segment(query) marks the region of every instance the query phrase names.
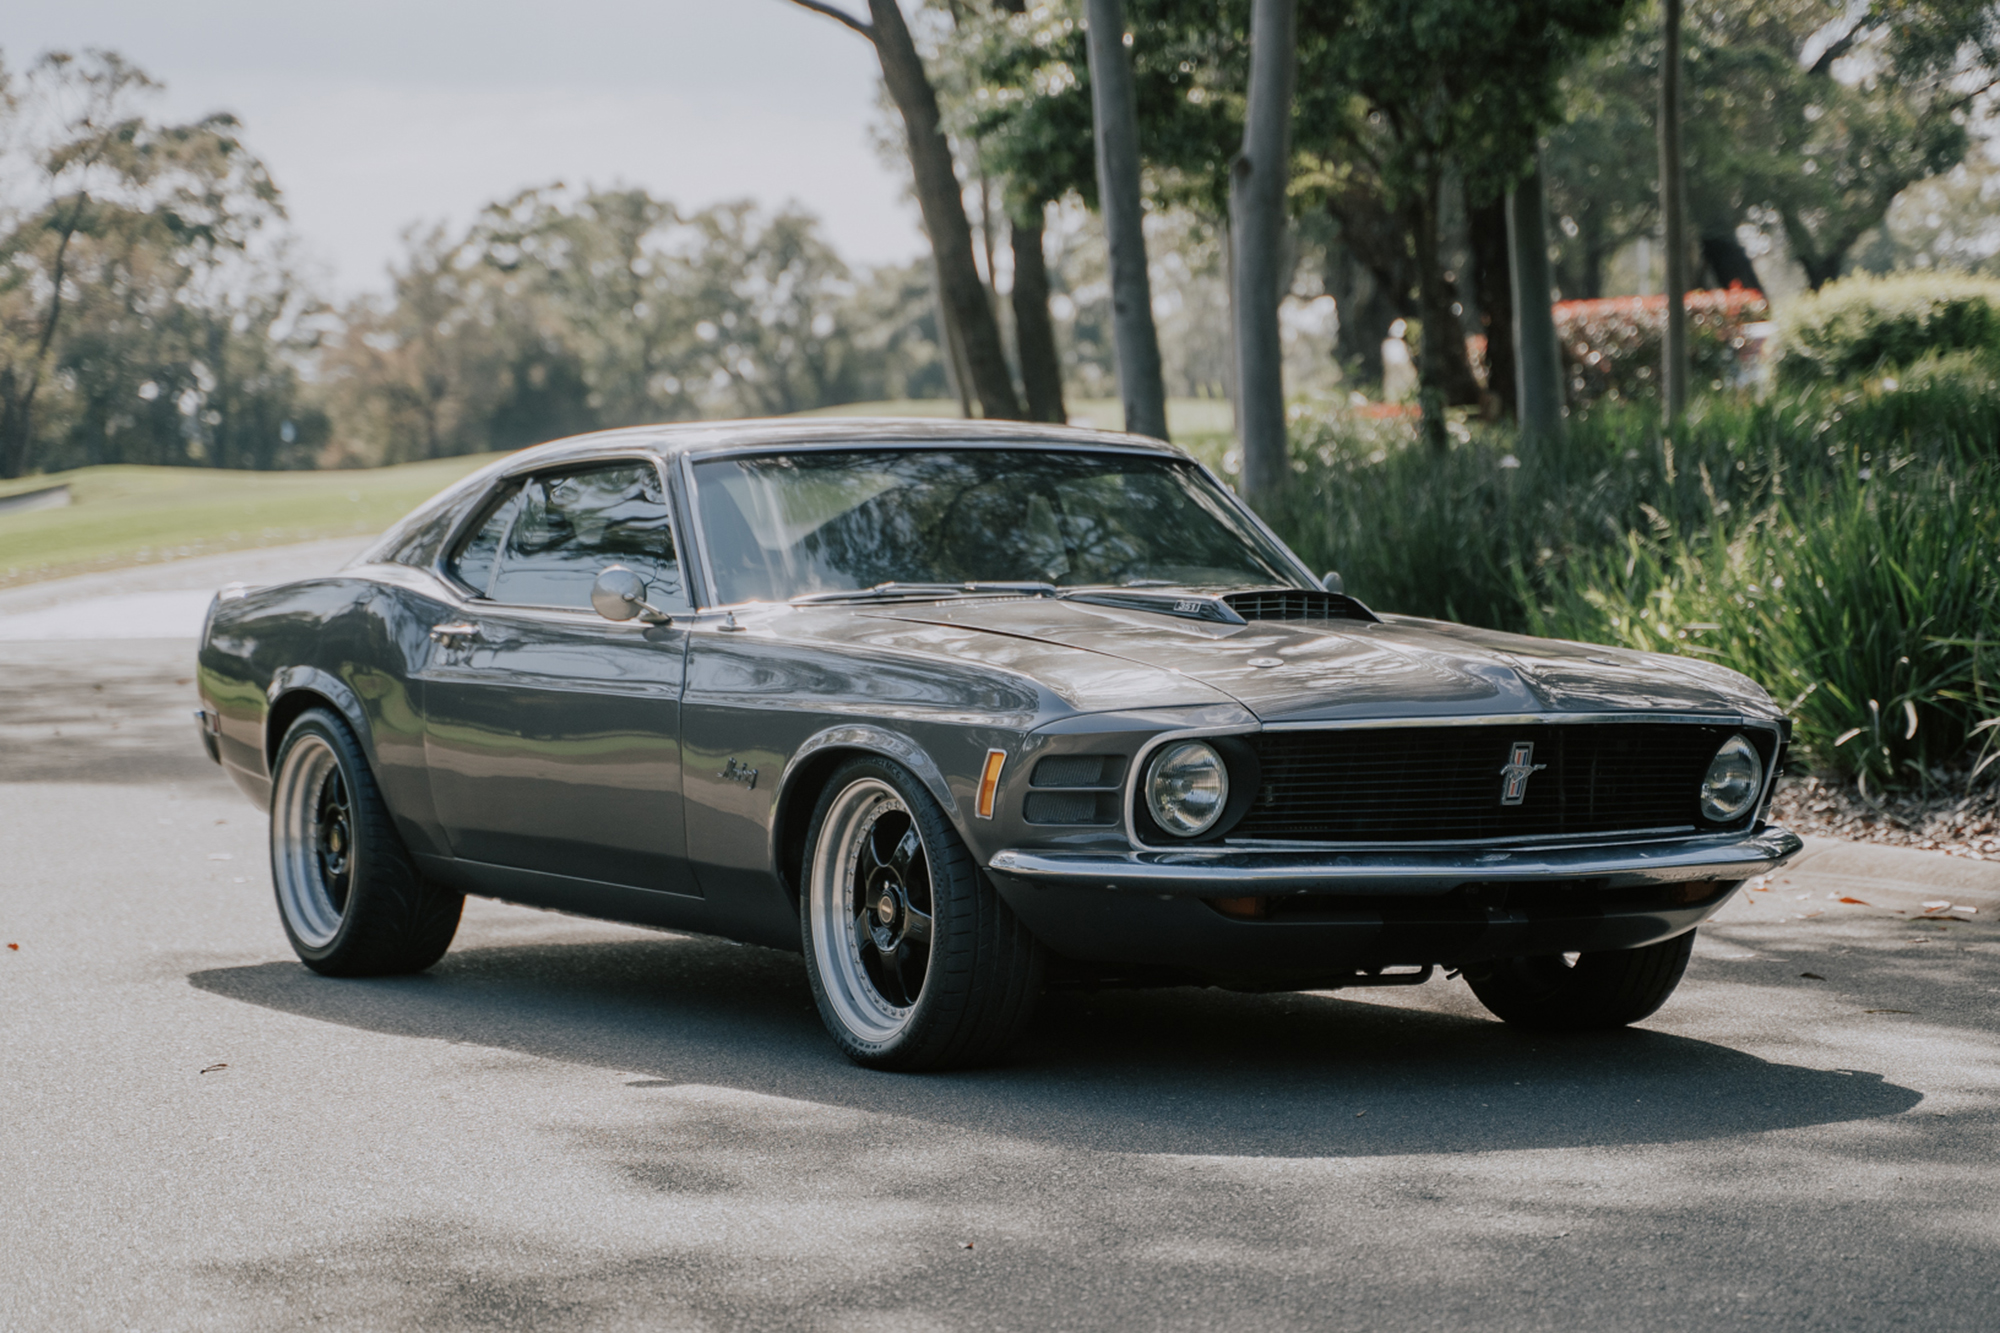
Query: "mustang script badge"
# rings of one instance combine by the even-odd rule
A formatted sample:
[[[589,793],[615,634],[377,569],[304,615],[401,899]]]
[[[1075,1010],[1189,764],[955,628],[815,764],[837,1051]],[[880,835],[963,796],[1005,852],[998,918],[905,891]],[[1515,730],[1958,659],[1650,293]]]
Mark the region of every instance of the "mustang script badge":
[[[1532,764],[1533,742],[1517,742],[1512,745],[1509,763],[1499,771],[1505,782],[1500,803],[1505,806],[1517,806],[1524,802],[1527,780],[1535,773],[1547,767],[1543,764]]]

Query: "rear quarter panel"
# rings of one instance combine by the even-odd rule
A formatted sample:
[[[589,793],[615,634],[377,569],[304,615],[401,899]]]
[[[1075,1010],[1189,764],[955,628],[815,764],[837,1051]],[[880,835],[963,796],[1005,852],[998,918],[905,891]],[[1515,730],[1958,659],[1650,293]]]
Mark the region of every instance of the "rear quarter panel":
[[[449,607],[426,592],[428,576],[392,566],[365,568],[330,577],[260,589],[216,605],[198,659],[197,681],[205,705],[219,716],[219,756],[228,775],[262,808],[268,808],[272,762],[284,731],[301,710],[322,701],[336,709],[354,732],[412,852],[443,852],[444,841],[433,814],[424,763],[423,727],[416,675],[429,648],[428,629]]]

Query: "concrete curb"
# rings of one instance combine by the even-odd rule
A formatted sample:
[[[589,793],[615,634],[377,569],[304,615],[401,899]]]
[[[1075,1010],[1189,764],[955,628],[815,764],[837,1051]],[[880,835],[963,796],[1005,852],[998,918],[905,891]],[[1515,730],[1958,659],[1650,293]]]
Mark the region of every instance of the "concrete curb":
[[[1974,908],[1973,920],[2000,919],[2000,862],[1971,860],[1935,852],[1807,836],[1803,853],[1769,877],[1770,888],[1832,894],[1859,899],[1872,907],[1906,911],[1910,916],[1952,914],[1942,909],[1927,909],[1925,904],[1948,900],[1954,909]]]

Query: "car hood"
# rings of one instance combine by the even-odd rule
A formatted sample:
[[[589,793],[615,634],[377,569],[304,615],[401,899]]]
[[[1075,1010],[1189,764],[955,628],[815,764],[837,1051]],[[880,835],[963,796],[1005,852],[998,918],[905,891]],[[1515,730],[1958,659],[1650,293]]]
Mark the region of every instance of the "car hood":
[[[1693,659],[1494,632],[1406,617],[1305,622],[1257,621],[1236,625],[1050,598],[933,603],[868,610],[867,617],[954,628],[1074,650],[1191,679],[1233,698],[1267,721],[1622,711],[1780,716],[1766,693],[1745,676]]]

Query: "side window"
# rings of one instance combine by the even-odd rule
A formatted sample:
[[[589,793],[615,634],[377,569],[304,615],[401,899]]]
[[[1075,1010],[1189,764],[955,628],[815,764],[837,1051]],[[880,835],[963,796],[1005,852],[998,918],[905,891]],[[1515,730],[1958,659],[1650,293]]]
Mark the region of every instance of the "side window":
[[[663,490],[657,469],[648,463],[622,463],[583,471],[530,477],[521,487],[509,522],[495,530],[496,555],[486,593],[493,601],[589,610],[591,588],[602,568],[615,563],[631,567],[649,583],[648,600],[663,609],[687,609]],[[502,515],[497,512],[460,557],[461,571],[477,545]]]
[[[498,554],[522,502],[521,492],[517,489],[494,507],[487,519],[462,542],[451,564],[451,571],[456,578],[481,595],[487,595]]]

